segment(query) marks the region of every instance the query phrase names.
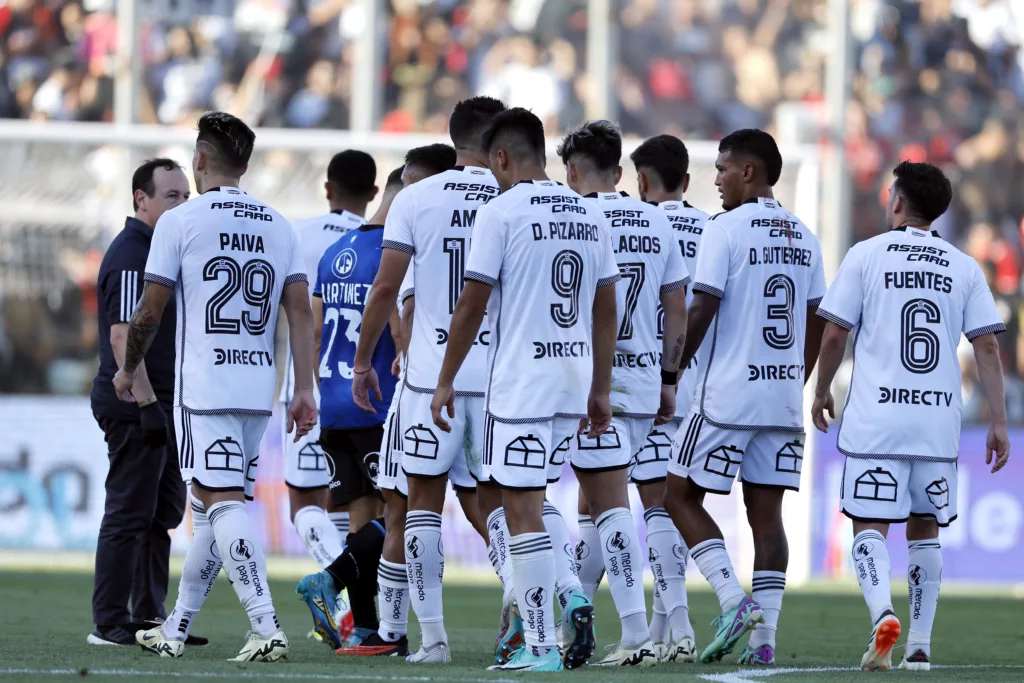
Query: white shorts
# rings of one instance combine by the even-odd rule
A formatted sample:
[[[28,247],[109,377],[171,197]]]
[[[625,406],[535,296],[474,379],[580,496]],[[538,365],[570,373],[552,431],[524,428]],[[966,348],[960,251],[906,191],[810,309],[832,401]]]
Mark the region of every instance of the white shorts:
[[[430,408],[433,395],[411,391],[406,388],[401,395],[399,427],[403,437],[402,469],[407,477],[433,478],[445,475],[457,467],[456,460],[464,459],[465,469],[455,470],[475,478],[480,476],[483,436],[484,398],[480,397],[457,396],[455,400],[455,418],[449,418],[445,410],[444,416],[451,426],[451,431],[446,433],[434,425]]]
[[[572,440],[579,427],[579,419],[557,418],[541,422],[512,423],[499,421],[492,416],[485,415],[482,476],[485,481],[492,481],[503,488],[523,490],[544,490],[549,483],[557,482],[564,464],[569,456]]]
[[[208,490],[215,491],[242,491],[248,501],[253,499],[257,464],[260,444],[270,416],[233,413],[203,415],[187,412],[177,407],[173,410],[178,445],[179,465],[185,483],[193,482]]]
[[[919,461],[898,459],[865,459],[848,457],[845,462],[841,494],[841,511],[852,519],[858,521],[899,523],[906,522],[910,516],[934,519],[943,527],[948,526],[957,516],[957,495],[958,485],[956,461]]]
[[[287,404],[283,404],[285,408],[282,415],[282,434],[284,441],[283,449],[285,460],[285,482],[288,487],[299,490],[306,490],[329,487],[331,478],[330,463],[319,443],[320,431],[319,424],[295,444],[293,434],[287,433]]]
[[[590,439],[584,434],[577,434],[573,440],[570,455],[570,461],[573,469],[585,472],[600,472],[627,468],[644,443],[653,426],[654,418],[641,418],[613,417],[609,428],[595,439]]]
[[[692,411],[683,421],[673,439],[671,460],[668,465],[668,472],[691,481],[712,493],[728,494],[738,474],[741,481],[762,486],[798,490],[802,466],[804,439],[803,432],[791,432],[723,429],[710,424],[698,413]]]
[[[647,435],[644,443],[638,452],[633,456],[629,473],[630,480],[636,485],[650,484],[665,481],[672,450],[672,439],[683,419],[677,418],[664,425],[654,427]]]

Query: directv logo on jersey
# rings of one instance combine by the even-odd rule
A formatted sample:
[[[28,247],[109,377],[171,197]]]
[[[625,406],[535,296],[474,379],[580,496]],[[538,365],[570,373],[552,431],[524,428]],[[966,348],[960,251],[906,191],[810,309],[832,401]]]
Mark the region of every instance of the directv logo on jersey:
[[[789,365],[783,364],[781,365],[748,365],[749,376],[747,381],[770,380],[802,380],[804,373],[804,365],[800,364]]]
[[[216,357],[215,366],[224,365],[273,366],[273,357],[269,352],[263,351],[249,351],[237,349],[223,349],[215,348],[214,350]]]
[[[441,328],[435,328],[435,332],[437,336],[436,344],[440,346],[446,344],[448,341],[449,335],[448,330]],[[485,330],[480,332],[474,340],[473,344],[474,346],[478,344],[485,346],[489,346],[489,340],[490,330]]]
[[[613,363],[613,367],[642,368],[660,367],[661,363],[661,353],[652,351],[635,354],[616,352]]]
[[[534,360],[546,358],[570,358],[590,357],[591,353],[591,349],[589,343],[583,341],[575,342],[544,342],[534,341],[535,353]]]
[[[949,392],[913,389],[880,387],[880,393],[879,404],[893,403],[898,404],[932,406],[943,406],[950,407],[952,402],[953,394]]]

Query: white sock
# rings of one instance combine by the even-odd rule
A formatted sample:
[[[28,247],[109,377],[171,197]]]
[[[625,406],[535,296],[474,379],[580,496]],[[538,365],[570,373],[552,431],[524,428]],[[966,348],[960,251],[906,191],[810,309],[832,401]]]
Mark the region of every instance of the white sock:
[[[936,538],[908,542],[909,554],[908,585],[909,589],[910,629],[907,641],[908,655],[914,649],[923,649],[926,655],[930,655],[930,637],[938,604],[943,563],[940,541]]]
[[[578,519],[580,535],[580,539],[575,549],[575,555],[577,572],[583,591],[588,599],[592,600],[600,584],[605,572],[603,556],[600,550],[600,538],[596,526],[589,516],[579,515]]]
[[[515,591],[524,626],[524,640],[534,656],[542,656],[556,646],[557,637],[555,627],[553,599],[555,570],[554,555],[550,538],[547,533],[525,533],[509,538],[509,549],[513,572]]]
[[[571,543],[569,533],[563,518],[556,507],[549,502],[545,502],[543,509],[543,520],[552,545],[555,565],[555,591],[562,609],[568,605],[569,597],[573,590],[582,592],[582,587],[578,578],[573,547]]]
[[[412,510],[407,513],[405,532],[405,553],[407,574],[413,606],[421,627],[423,648],[439,642],[448,643],[443,621],[442,582],[444,567],[443,545],[441,540],[442,520],[441,514],[420,510]]]
[[[640,551],[640,544],[634,521],[629,510],[625,508],[615,508],[605,512],[597,518],[596,523],[611,594],[622,624],[622,646],[635,647],[643,644],[651,638],[646,618],[646,609],[643,582],[643,560]]]
[[[871,615],[872,624],[876,624],[886,610],[892,611],[890,580],[891,564],[884,537],[876,530],[864,530],[854,538],[852,553],[856,575]]]
[[[408,622],[409,598],[408,592],[409,584],[405,565],[387,561],[382,558],[379,563],[378,576],[378,605],[380,620],[378,635],[387,642],[394,642],[407,634]]]
[[[770,645],[774,650],[778,620],[781,609],[785,585],[785,572],[761,570],[753,572],[752,585],[752,599],[760,605],[764,615],[764,622],[758,625],[751,635],[749,643],[752,649],[756,649],[764,645]]]
[[[671,636],[670,631],[670,623],[664,607],[662,597],[656,581],[654,595],[652,616],[649,628],[652,640],[656,643],[668,643]]]
[[[713,538],[698,544],[690,549],[690,555],[694,560],[698,568],[714,589],[718,598],[723,614],[738,605],[746,595],[739,583],[722,539]]]
[[[243,503],[236,501],[222,501],[209,506],[208,514],[226,572],[241,603],[249,616],[252,631],[265,638],[270,636],[280,629],[272,602],[270,589],[266,576],[266,560],[261,547],[254,537]]]
[[[503,604],[508,603],[514,594],[514,583],[512,579],[512,567],[509,556],[508,545],[509,533],[503,508],[499,507],[488,516],[487,525],[491,551],[495,556],[498,567],[497,572],[503,588]]]
[[[685,575],[688,551],[669,515],[663,507],[653,507],[644,512],[648,530],[647,537],[650,563],[655,579],[656,595],[660,596],[664,612],[668,615],[671,628],[673,641],[677,642],[685,636],[694,637],[694,632],[689,619]],[[652,638],[654,623],[652,619]]]
[[[338,540],[342,549],[345,547],[350,527],[350,516],[348,512],[330,512],[326,514],[332,523],[333,523],[338,535]]]
[[[222,564],[213,530],[202,504],[189,494],[192,507],[193,537],[185,556],[175,606],[162,625],[162,633],[165,638],[183,640],[187,638],[192,621],[201,608],[210,592],[220,571]]]
[[[306,545],[308,551],[321,570],[326,569],[335,559],[341,555],[343,546],[339,541],[339,536],[335,526],[325,510],[317,506],[306,506],[297,511],[294,517],[294,525],[300,537]]]

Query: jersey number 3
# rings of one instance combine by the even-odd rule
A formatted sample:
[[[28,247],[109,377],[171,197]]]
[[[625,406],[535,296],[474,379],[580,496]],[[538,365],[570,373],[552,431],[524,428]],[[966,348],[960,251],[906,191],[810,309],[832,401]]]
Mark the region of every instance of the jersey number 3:
[[[272,309],[270,299],[273,291],[275,275],[272,265],[263,259],[252,259],[241,266],[231,257],[214,257],[203,267],[203,281],[214,281],[225,275],[226,279],[223,285],[209,300],[206,307],[205,324],[207,334],[240,334],[242,326],[252,335],[262,335],[266,330],[271,317]],[[246,304],[257,311],[244,310],[239,318],[226,317],[221,310],[240,290]]]
[[[794,318],[795,286],[792,280],[787,275],[777,274],[768,278],[764,287],[764,298],[772,300],[767,305],[767,320],[776,321],[774,325],[763,327],[763,339],[772,348],[781,350],[791,348],[795,341]]]

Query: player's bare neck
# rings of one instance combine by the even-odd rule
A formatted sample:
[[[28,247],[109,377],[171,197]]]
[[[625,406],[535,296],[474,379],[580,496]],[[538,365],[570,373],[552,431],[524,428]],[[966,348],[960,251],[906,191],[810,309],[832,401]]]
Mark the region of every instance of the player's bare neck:
[[[897,217],[893,220],[893,230],[898,230],[908,228],[912,228],[927,232],[931,231],[931,223],[925,219],[910,215]]]
[[[482,153],[470,150],[456,148],[456,165],[466,167],[489,168],[487,157]]]
[[[765,186],[756,186],[752,187],[744,194],[743,203],[763,198],[766,199],[774,199],[774,195],[771,186],[763,185]]]
[[[331,212],[339,213],[345,211],[361,217],[365,216],[367,203],[363,202],[343,200],[329,202]]]
[[[543,167],[535,163],[531,162],[521,164],[516,166],[513,174],[515,183],[526,181],[543,181],[550,180]]]
[[[667,202],[683,202],[683,192],[678,192],[672,193],[662,190],[649,190],[646,194],[646,201],[653,204],[661,204]]]
[[[601,194],[616,193],[617,191],[614,182],[601,178],[585,178],[578,181],[575,191],[582,196],[586,196],[595,193]]]
[[[238,188],[240,184],[240,178],[236,177],[224,176],[210,174],[203,176],[203,187],[202,194],[214,188],[220,188],[229,187]]]

